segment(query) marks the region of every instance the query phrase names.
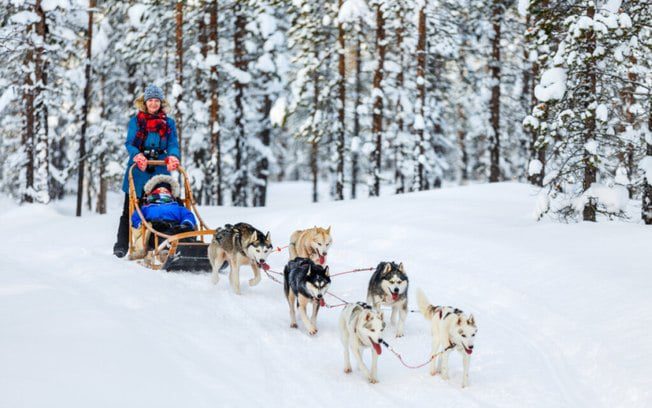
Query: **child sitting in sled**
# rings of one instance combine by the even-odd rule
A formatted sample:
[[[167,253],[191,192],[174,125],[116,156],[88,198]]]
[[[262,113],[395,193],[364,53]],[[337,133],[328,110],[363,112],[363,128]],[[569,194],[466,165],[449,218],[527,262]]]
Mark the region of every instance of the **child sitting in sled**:
[[[179,194],[180,189],[179,184],[171,175],[157,175],[149,180],[143,188],[145,204],[141,206],[141,211],[146,221],[152,223],[153,228],[159,232],[170,235],[196,230],[196,220],[194,214],[182,205],[177,202],[176,198]],[[135,240],[135,248],[129,259],[140,259],[145,257],[147,250],[145,246],[150,246],[150,232],[141,226],[142,221],[138,212],[134,212],[131,219],[132,229],[132,235]],[[142,233],[146,233],[143,239]]]

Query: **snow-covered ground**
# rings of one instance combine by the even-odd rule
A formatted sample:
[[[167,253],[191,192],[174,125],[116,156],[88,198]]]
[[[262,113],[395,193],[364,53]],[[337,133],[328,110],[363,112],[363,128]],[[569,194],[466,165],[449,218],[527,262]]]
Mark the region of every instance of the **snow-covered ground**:
[[[427,368],[408,370],[386,349],[379,359],[379,383],[371,386],[355,367],[352,374],[343,374],[342,348],[337,331],[338,308],[320,312],[317,336],[308,336],[299,321],[299,330],[289,329],[288,309],[280,285],[266,278],[253,289],[244,284],[242,296],[232,294],[224,278],[214,287],[208,275],[156,272],[111,256],[121,197],[112,195],[110,215],[74,218],[72,200],[49,206],[19,206],[0,198],[0,407],[212,407],[279,406],[343,407],[362,406],[521,407],[652,407],[652,268],[650,264],[652,229],[633,222],[614,222],[570,224],[537,223],[530,217],[536,200],[530,186],[510,183],[449,188],[433,192],[310,205],[305,183],[273,185],[269,208],[202,208],[202,215],[211,226],[243,220],[271,233],[275,245],[285,245],[292,229],[332,224],[334,240],[329,259],[332,272],[376,265],[381,260],[403,260],[411,279],[411,308],[416,288],[422,288],[434,303],[456,306],[475,315],[479,328],[470,373],[470,388],[461,389],[461,358],[455,353],[451,359],[451,381],[429,376]],[[430,338],[428,325],[418,313],[408,315],[405,338],[394,339],[392,327],[384,337],[410,364],[420,363],[428,359]],[[349,300],[364,300],[369,272],[335,277],[331,291]],[[288,253],[270,255],[269,264],[281,271]],[[251,276],[243,269],[243,281]]]

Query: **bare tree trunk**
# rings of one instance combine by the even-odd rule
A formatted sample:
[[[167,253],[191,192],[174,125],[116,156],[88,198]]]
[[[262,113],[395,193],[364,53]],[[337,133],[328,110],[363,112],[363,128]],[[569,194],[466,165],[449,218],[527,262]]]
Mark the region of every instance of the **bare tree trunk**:
[[[634,114],[630,111],[630,107],[635,103],[634,92],[635,94],[635,88],[634,83],[638,82],[638,75],[635,69],[630,69],[627,74],[628,78],[631,82],[624,85],[621,92],[621,96],[623,100],[623,113],[626,121],[631,127],[635,127],[636,118]],[[634,157],[635,148],[631,141],[626,144],[625,156],[623,161],[626,171],[628,179],[628,184],[627,186],[630,199],[634,198],[635,189],[632,180],[637,170]],[[632,55],[628,58],[634,68],[637,64],[637,58]],[[624,126],[622,130],[627,130]]]
[[[375,148],[372,154],[373,172],[373,184],[369,191],[369,196],[379,196],[380,192],[380,175],[382,168],[382,145],[383,123],[383,89],[382,82],[384,74],[384,67],[386,47],[385,40],[385,20],[384,13],[380,4],[378,4],[376,12],[376,47],[378,54],[378,61],[373,80],[372,93],[373,104],[372,123],[372,134],[375,139]]]
[[[362,62],[361,57],[361,34],[358,30],[357,34],[355,53],[356,68],[355,79],[355,87],[356,91],[355,96],[355,102],[353,128],[353,136],[358,143],[360,139],[360,121],[358,109],[361,103],[362,82],[361,81],[361,66]],[[354,199],[356,198],[358,178],[358,162],[359,154],[357,148],[352,152],[351,159],[351,198]]]
[[[96,212],[100,214],[106,214],[106,204],[108,185],[107,180],[105,176],[106,170],[106,153],[102,152],[99,156],[99,189],[97,201],[96,206]]]
[[[96,6],[96,0],[89,0],[88,19],[88,32],[86,44],[86,56],[85,77],[86,81],[83,94],[84,99],[84,103],[82,107],[82,123],[79,148],[78,179],[77,192],[77,197],[76,216],[80,217],[82,214],[82,203],[84,180],[84,170],[86,159],[86,132],[88,125],[88,113],[90,100],[91,80],[91,51],[93,32],[93,12]]]
[[[232,196],[233,205],[240,206],[247,206],[247,169],[244,157],[246,147],[245,140],[244,108],[243,103],[245,84],[236,79],[235,86],[236,91],[235,102],[235,126],[236,130],[235,157],[236,178],[233,189]],[[246,32],[246,19],[240,3],[236,2],[234,9],[235,14],[234,53],[235,67],[243,72],[247,72],[247,63],[245,59],[246,52],[244,43]]]
[[[94,190],[93,186],[94,176],[93,178],[94,162],[91,160],[87,161],[88,173],[85,183],[86,187],[86,205],[88,212],[92,211],[92,198]]]
[[[106,214],[107,204],[108,181],[106,177],[106,163],[107,159],[106,151],[102,151],[98,158],[98,163],[99,167],[98,172],[98,177],[99,187],[96,202],[96,207],[95,211],[100,214]],[[105,109],[106,105],[106,100],[104,92],[106,79],[105,75],[103,73],[100,78],[100,83],[98,96],[102,117],[106,117]]]
[[[501,92],[500,88],[501,84],[501,52],[500,48],[501,32],[501,24],[504,14],[504,7],[501,0],[494,0],[492,12],[492,24],[493,28],[492,49],[492,58],[490,68],[492,80],[492,86],[490,104],[491,123],[493,134],[490,138],[490,171],[489,182],[499,182],[501,177],[500,168],[500,100]]]
[[[530,175],[528,173],[528,178],[531,184],[541,187],[543,186],[543,180],[545,176],[546,150],[546,146],[539,141],[540,129],[538,126],[536,129],[530,129],[531,138],[530,143],[530,156],[532,160],[537,159],[541,165],[541,169],[539,173]],[[539,103],[534,94],[534,89],[540,78],[540,65],[538,61],[533,61],[531,65],[531,77],[529,93],[530,97],[530,113]],[[540,16],[540,10],[538,10],[533,15],[528,14],[529,25],[527,27],[528,29],[537,26]],[[548,1],[542,1],[538,7],[540,9],[549,7]],[[535,39],[530,39],[526,36],[527,41],[535,41]],[[539,117],[539,121],[543,121],[544,118]]]
[[[45,46],[47,42],[47,34],[48,30],[45,12],[41,5],[41,0],[35,1],[35,12],[39,16],[39,20],[36,26],[36,32],[40,40],[40,44],[36,47],[35,62],[35,80],[36,78],[34,107],[35,115],[35,131],[36,141],[34,158],[36,163],[36,175],[35,184],[41,198],[41,200],[49,200],[50,196],[49,189],[50,182],[49,159],[49,141],[48,110],[47,105],[44,100],[44,96],[47,85],[47,73],[48,65],[45,56]]]
[[[318,202],[318,146],[319,140],[315,138],[311,141],[310,162],[312,178],[312,202]],[[314,77],[314,96],[313,94],[314,111],[317,112],[320,107],[320,102],[319,93],[320,95],[319,73],[318,68],[315,68]]]
[[[312,178],[312,202],[318,202],[318,164],[317,166],[318,158],[318,141],[314,140],[310,142],[311,146],[310,157],[310,162]]]
[[[24,114],[25,116],[24,127],[21,140],[25,155],[25,162],[24,166],[25,178],[25,184],[22,186],[23,190],[21,198],[21,202],[33,203],[34,174],[34,161],[35,117],[35,88],[34,77],[35,55],[34,47],[28,45],[24,61],[24,66],[26,67],[23,91]],[[26,26],[27,33],[26,37],[31,38],[35,29],[35,24],[32,23]]]
[[[214,64],[211,68],[209,84],[211,96],[210,115],[211,143],[211,148],[212,160],[214,167],[214,176],[212,194],[218,205],[223,205],[221,163],[221,147],[219,117],[219,104],[218,73],[217,68]],[[213,48],[213,53],[217,56],[219,51],[218,30],[218,0],[213,0],[211,6],[209,31],[210,41]]]
[[[426,59],[426,26],[425,1],[419,11],[418,26],[417,55],[417,109],[416,113],[420,116],[423,121],[425,114],[425,99],[426,83],[425,79]],[[417,146],[417,171],[415,183],[418,191],[423,191],[427,189],[427,183],[423,161],[425,157],[425,141],[424,128],[423,124],[417,130],[418,139]]]
[[[269,161],[267,156],[263,156],[258,162],[256,168],[256,177],[258,180],[262,180],[262,183],[254,186],[253,193],[253,206],[262,207],[266,205],[266,198],[269,173]],[[261,112],[262,113],[263,129],[261,133],[260,139],[263,146],[269,147],[271,140],[271,123],[269,118],[272,106],[272,101],[269,95],[265,95]],[[269,77],[268,81],[272,79]]]
[[[458,144],[460,149],[461,155],[461,183],[465,184],[469,181],[468,168],[468,153],[466,145],[466,132],[463,127],[459,127],[457,134]],[[461,105],[457,105],[458,113],[458,117],[461,122],[464,123],[466,119],[464,110]]]
[[[340,103],[338,107],[338,129],[336,143],[337,160],[336,171],[335,200],[344,200],[344,160],[345,132],[346,127],[345,122],[346,82],[345,59],[345,42],[344,27],[342,22],[338,22],[338,59],[338,72],[339,70],[338,87],[339,99]],[[342,7],[343,0],[338,0],[338,9]]]
[[[652,225],[652,179],[644,178],[642,189],[643,189],[641,214],[644,222],[648,225]],[[649,134],[652,134],[652,99],[648,99],[648,121],[647,125]],[[649,138],[645,142],[646,148],[646,154],[652,161],[652,145]]]
[[[176,105],[177,109],[175,118],[176,122],[178,139],[181,154],[184,158],[188,149],[187,142],[183,140],[183,113],[181,108],[183,100],[183,19],[183,0],[177,0],[176,7],[176,82],[180,91],[176,99]]]
[[[585,101],[584,111],[596,110],[591,107],[593,100],[592,96],[596,95],[597,79],[595,61],[589,60],[586,66],[586,79],[588,83],[588,88],[583,96]],[[596,176],[597,170],[592,159],[592,155],[584,147],[582,161],[584,168],[584,172],[582,184],[583,188],[583,192],[586,192],[596,180]],[[595,115],[588,115],[584,121],[584,129],[582,137],[585,147],[591,141],[595,140],[596,126],[595,119]],[[583,211],[583,221],[596,221],[596,205],[592,198],[585,205]],[[595,31],[590,30],[585,33],[586,37],[588,55],[593,55],[596,45]],[[595,14],[595,10],[594,6],[589,6],[587,10],[587,16],[592,19]]]
[[[396,188],[395,191],[396,194],[405,193],[406,189],[405,181],[405,177],[403,173],[400,169],[404,158],[404,150],[403,141],[401,140],[404,130],[404,108],[400,96],[396,106],[397,114],[397,122],[398,142],[396,146],[395,181]],[[398,19],[399,23],[396,29],[396,34],[397,48],[399,55],[399,64],[400,70],[397,75],[397,84],[399,89],[403,90],[405,85],[404,73],[403,70],[405,65],[403,44],[404,40],[404,15],[402,9],[399,9]]]

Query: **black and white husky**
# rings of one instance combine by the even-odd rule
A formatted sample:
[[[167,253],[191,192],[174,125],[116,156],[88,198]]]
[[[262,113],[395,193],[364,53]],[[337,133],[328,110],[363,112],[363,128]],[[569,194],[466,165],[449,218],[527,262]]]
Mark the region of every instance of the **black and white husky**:
[[[347,304],[340,315],[339,324],[341,339],[344,349],[344,361],[345,365],[344,372],[349,373],[352,371],[350,361],[349,350],[351,350],[358,363],[359,367],[367,377],[370,383],[377,383],[377,363],[378,357],[381,353],[382,336],[385,325],[382,312],[372,309],[372,307],[362,302]],[[361,353],[363,348],[369,348],[373,348],[372,354],[371,371],[367,368],[363,361]]]
[[[298,305],[301,318],[309,334],[313,335],[317,332],[316,321],[317,315],[320,307],[325,305],[324,297],[331,283],[328,266],[324,267],[318,264],[314,263],[311,259],[298,257],[292,260],[284,267],[284,287],[285,295],[289,305],[291,322],[290,327],[297,328],[296,317],[296,305]],[[312,317],[308,319],[306,308],[310,302],[313,308]]]
[[[448,306],[435,306],[431,304],[420,289],[417,294],[419,309],[425,318],[431,323],[432,337],[432,353],[437,356],[430,364],[430,374],[434,376],[439,371],[443,380],[448,380],[448,361],[450,352],[455,348],[463,355],[463,374],[462,387],[468,386],[468,375],[470,360],[474,347],[474,342],[477,331],[477,327],[473,315],[466,316],[462,310]]]
[[[379,311],[382,306],[390,306],[392,309],[390,321],[393,325],[397,325],[396,337],[402,337],[404,334],[404,327],[407,314],[408,296],[408,288],[409,280],[402,263],[398,264],[391,262],[381,262],[377,267],[370,279],[367,296],[367,302]],[[399,315],[398,326],[396,319]]]

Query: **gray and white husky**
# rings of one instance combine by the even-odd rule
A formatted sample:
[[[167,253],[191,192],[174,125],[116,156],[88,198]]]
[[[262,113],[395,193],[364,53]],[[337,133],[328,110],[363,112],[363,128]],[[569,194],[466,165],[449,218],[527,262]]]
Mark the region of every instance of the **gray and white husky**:
[[[318,330],[316,326],[316,319],[320,307],[325,305],[324,297],[331,283],[328,266],[324,267],[308,258],[297,257],[287,263],[284,269],[284,292],[290,308],[291,328],[297,328],[296,315],[296,309],[297,303],[301,318],[310,335],[314,335]],[[306,308],[308,304],[312,304],[312,317],[308,319]]]
[[[397,326],[396,336],[401,338],[404,334],[404,327],[407,314],[409,280],[402,263],[398,264],[391,262],[380,262],[372,276],[369,282],[367,297],[367,302],[372,305],[375,309],[380,310],[381,306],[391,306],[392,310],[390,320],[392,324]],[[399,316],[398,325],[397,324],[397,315]]]
[[[273,249],[269,232],[265,234],[246,223],[238,223],[234,225],[228,224],[217,229],[208,248],[208,257],[212,267],[212,283],[217,284],[219,280],[219,271],[228,264],[230,267],[229,278],[232,289],[236,294],[240,294],[239,268],[243,265],[250,265],[254,273],[254,278],[249,280],[249,286],[255,286],[261,281],[260,268],[269,269],[265,259]]]
[[[382,351],[381,347],[383,332],[386,325],[384,321],[382,312],[372,309],[372,307],[362,302],[347,304],[340,315],[339,324],[341,339],[344,349],[344,361],[345,365],[344,372],[349,373],[352,371],[350,361],[349,350],[351,350],[358,363],[359,367],[367,377],[370,383],[374,384],[378,382],[377,375],[377,360]],[[361,353],[363,348],[373,348],[372,353],[371,371],[365,366]]]
[[[448,306],[437,306],[431,305],[423,292],[419,289],[417,296],[419,309],[425,318],[431,322],[432,338],[432,355],[442,352],[430,364],[430,374],[434,376],[440,371],[443,380],[448,380],[448,361],[450,352],[455,349],[463,355],[463,374],[462,387],[468,386],[468,375],[470,360],[474,347],[474,342],[477,331],[477,327],[473,315],[467,316],[459,309]]]

